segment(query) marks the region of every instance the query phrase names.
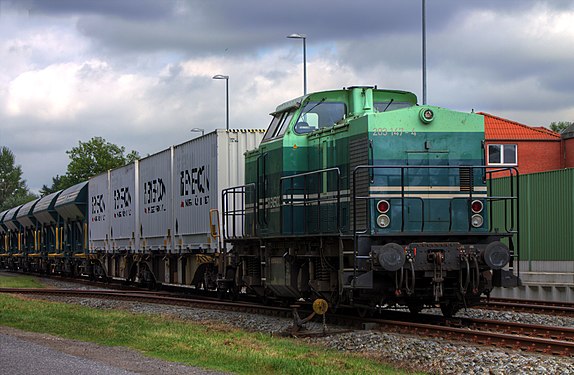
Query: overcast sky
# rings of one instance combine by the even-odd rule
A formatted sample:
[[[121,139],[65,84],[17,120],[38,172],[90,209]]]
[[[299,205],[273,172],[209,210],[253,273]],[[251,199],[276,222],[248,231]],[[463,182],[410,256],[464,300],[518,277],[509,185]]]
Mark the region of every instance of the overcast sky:
[[[0,145],[8,146],[14,153],[30,188],[35,192],[57,175],[64,174],[69,160],[65,151],[97,135],[144,156],[197,136],[189,130],[202,127],[206,131],[225,127],[225,82],[211,79],[216,74],[229,75],[231,128],[265,128],[269,122],[268,114],[279,104],[302,94],[302,41],[285,37],[293,32],[307,35],[308,92],[354,85],[368,85],[413,91],[422,103],[421,0],[289,1],[243,0],[0,0]],[[536,127],[555,121],[574,121],[574,1],[543,0],[427,0],[427,103],[463,111],[483,111]]]

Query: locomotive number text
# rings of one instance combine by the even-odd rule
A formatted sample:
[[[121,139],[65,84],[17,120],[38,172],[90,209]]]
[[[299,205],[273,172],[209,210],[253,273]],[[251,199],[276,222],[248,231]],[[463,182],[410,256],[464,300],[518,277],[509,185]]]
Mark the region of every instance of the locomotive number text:
[[[415,136],[417,135],[416,131],[413,127],[413,129],[409,131],[404,128],[400,127],[402,128],[375,128],[373,131],[373,135],[376,136],[402,136],[405,134]]]

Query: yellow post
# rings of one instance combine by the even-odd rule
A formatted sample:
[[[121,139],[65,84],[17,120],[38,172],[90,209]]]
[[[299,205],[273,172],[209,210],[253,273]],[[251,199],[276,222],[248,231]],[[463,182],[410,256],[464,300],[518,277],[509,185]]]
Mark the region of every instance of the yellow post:
[[[83,228],[84,234],[84,243],[83,250],[88,249],[88,234],[87,223],[84,223],[84,230]]]

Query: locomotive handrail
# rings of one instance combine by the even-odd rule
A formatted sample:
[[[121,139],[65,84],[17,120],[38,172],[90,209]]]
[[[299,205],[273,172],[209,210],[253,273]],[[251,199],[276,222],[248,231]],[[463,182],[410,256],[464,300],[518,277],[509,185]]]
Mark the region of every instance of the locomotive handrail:
[[[260,197],[263,196],[262,203],[262,214],[257,216],[256,222],[262,225],[268,225],[266,211],[267,185],[267,176],[265,172],[267,167],[266,162],[268,154],[269,153],[265,152],[257,156],[256,161],[256,173],[257,177],[255,189],[255,211],[258,212],[259,210],[259,205]],[[259,185],[262,188],[258,188]],[[262,170],[260,174],[260,169]]]
[[[398,165],[360,165],[355,167],[352,174],[353,182],[357,180],[357,173],[361,170],[392,169],[401,169],[400,182],[401,194],[402,208],[404,208],[404,199],[417,199],[417,197],[405,197],[405,186],[412,186],[405,184],[404,169],[458,169],[462,167],[472,170],[477,169],[482,169],[489,175],[494,173],[509,172],[511,177],[518,177],[518,170],[514,167],[498,168],[495,170],[487,171],[493,167],[485,166],[448,166],[442,165],[432,166],[418,165],[414,166]],[[510,196],[488,196],[485,198],[491,206],[494,201],[504,201],[506,205],[510,203],[510,209],[518,215],[518,204],[516,203],[518,199],[518,179],[514,178],[510,180]],[[367,196],[357,196],[356,184],[352,182],[353,212],[356,212],[356,201],[374,199],[369,192]],[[516,231],[518,217],[514,218],[514,215],[510,215],[510,227],[505,219],[505,229],[507,233],[515,233]],[[475,185],[471,180],[468,191],[468,196],[451,198],[449,199],[472,199]],[[354,214],[352,231],[355,233],[368,233],[369,225],[362,231],[357,231],[357,215]],[[492,191],[492,179],[489,179],[489,190]],[[404,209],[401,210],[403,224],[404,222]],[[509,207],[505,205],[505,210]],[[489,210],[491,215],[493,210]],[[404,230],[403,225],[400,230]]]
[[[253,209],[251,210],[253,213],[250,222],[247,221],[246,204],[251,204],[248,196],[249,192],[253,195],[255,192],[255,183],[232,187],[222,190],[222,231],[224,240],[233,238],[234,239],[242,238],[248,235],[245,231],[248,225],[252,231],[251,236],[255,235],[257,216],[257,202],[252,200]],[[238,195],[241,198],[237,199]]]
[[[320,195],[324,194],[333,193],[328,190],[323,194],[323,179],[319,178],[319,184],[315,192],[309,192],[308,177],[327,175],[327,179],[330,173],[334,173],[336,177],[336,230],[340,233],[342,229],[341,224],[341,186],[341,173],[339,167],[333,167],[314,171],[281,177],[279,190],[281,211],[280,218],[280,224],[281,232],[285,234],[295,234],[294,226],[295,222],[293,212],[296,205],[294,197],[296,192],[302,192],[303,198],[299,205],[302,203],[305,214],[303,217],[307,218],[307,207],[311,204],[317,203],[317,223],[318,233],[323,233],[321,225],[321,203],[330,202],[334,198],[325,198]],[[291,229],[290,233],[286,233],[286,229],[284,225],[283,210],[284,207],[291,207]],[[303,187],[297,188],[293,186],[297,178],[303,178]],[[308,220],[304,220],[304,234],[309,234]],[[291,182],[289,188],[286,188],[284,193],[284,187],[287,182]],[[310,195],[315,195],[318,197],[314,199],[309,198]],[[291,199],[287,200],[283,198],[287,195]]]

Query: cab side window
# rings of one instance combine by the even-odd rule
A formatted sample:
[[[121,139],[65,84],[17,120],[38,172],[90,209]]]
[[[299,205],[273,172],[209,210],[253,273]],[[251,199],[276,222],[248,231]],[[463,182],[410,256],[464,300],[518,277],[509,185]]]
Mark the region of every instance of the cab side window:
[[[274,116],[263,139],[265,141],[277,138],[282,136],[285,132],[294,114],[294,110],[279,113],[276,113]]]
[[[330,127],[334,126],[338,122],[345,118],[346,110],[345,104],[341,102],[308,102],[301,112],[301,114],[294,127],[295,134],[305,134],[321,128]]]

